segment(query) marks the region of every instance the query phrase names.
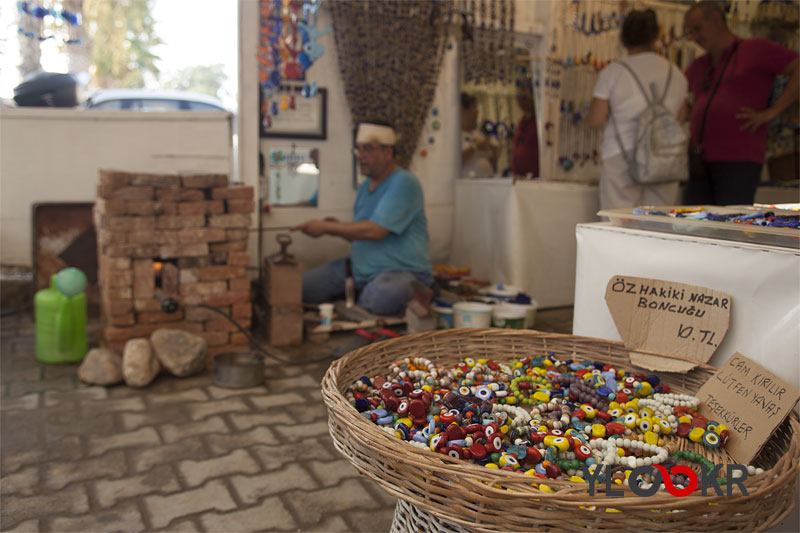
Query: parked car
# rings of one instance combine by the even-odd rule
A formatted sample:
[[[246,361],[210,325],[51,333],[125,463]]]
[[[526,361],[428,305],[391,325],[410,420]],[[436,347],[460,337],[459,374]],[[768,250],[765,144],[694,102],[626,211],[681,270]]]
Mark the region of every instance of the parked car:
[[[91,96],[83,103],[86,109],[167,112],[182,111],[229,111],[218,98],[198,93],[175,91],[139,89],[102,89]]]

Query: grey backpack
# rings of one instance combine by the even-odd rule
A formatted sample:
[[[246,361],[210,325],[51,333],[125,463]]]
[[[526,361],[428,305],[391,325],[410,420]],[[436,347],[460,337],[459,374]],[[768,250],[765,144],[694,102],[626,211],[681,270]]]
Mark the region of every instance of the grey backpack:
[[[637,120],[636,139],[632,152],[626,153],[612,112],[611,119],[613,128],[623,157],[628,164],[631,177],[636,182],[643,185],[688,180],[688,137],[683,127],[663,103],[669,88],[673,70],[672,65],[668,63],[668,72],[666,84],[662,95],[658,98],[655,83],[651,84],[652,99],[650,98],[642,83],[631,67],[624,62],[618,62],[628,70],[643,93],[647,106]]]

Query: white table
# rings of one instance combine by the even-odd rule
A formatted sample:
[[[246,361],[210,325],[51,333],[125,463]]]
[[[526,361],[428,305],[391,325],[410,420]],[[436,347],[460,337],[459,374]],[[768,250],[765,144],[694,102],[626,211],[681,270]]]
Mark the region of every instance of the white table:
[[[472,277],[519,287],[538,302],[540,308],[568,306],[573,304],[575,273],[575,226],[579,223],[596,221],[599,203],[597,186],[581,183],[540,180],[512,182],[512,178],[493,178],[489,179],[460,179],[455,185],[454,235],[450,259],[451,265],[470,266]]]

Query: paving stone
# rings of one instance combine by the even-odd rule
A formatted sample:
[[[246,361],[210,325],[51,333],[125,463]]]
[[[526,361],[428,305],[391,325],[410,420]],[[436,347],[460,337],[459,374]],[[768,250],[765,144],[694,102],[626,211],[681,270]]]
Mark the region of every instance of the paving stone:
[[[165,407],[148,411],[138,412],[124,412],[117,415],[122,429],[130,431],[145,426],[157,426],[168,421],[172,422],[186,418],[184,411],[180,405],[169,405]]]
[[[72,390],[75,386],[76,377],[64,376],[56,379],[45,381],[19,381],[11,383],[8,394],[13,397],[24,395],[30,393],[48,391],[62,391],[67,392]]]
[[[77,485],[63,490],[27,497],[13,495],[5,497],[0,500],[0,514],[3,520],[3,529],[14,527],[20,522],[42,517],[43,515],[70,514],[74,515],[89,512],[89,498],[85,487]]]
[[[327,420],[304,424],[299,424],[291,426],[281,426],[276,428],[276,432],[282,437],[291,442],[308,437],[329,438],[328,425]]]
[[[327,516],[321,523],[311,526],[307,526],[303,528],[304,533],[348,533],[359,530],[349,526],[341,516]],[[367,531],[381,531],[377,529],[370,529]]]
[[[153,527],[162,528],[168,525],[175,519],[201,512],[216,510],[221,511],[229,511],[238,508],[227,488],[221,481],[215,480],[198,489],[185,491],[174,495],[166,496],[147,496],[143,500]]]
[[[215,400],[208,402],[189,404],[185,406],[190,414],[190,418],[195,421],[204,419],[212,415],[234,412],[249,411],[252,409],[240,398],[232,398],[223,400]]]
[[[159,431],[167,443],[175,442],[184,439],[188,437],[214,433],[228,433],[228,427],[222,418],[218,417],[214,417],[197,422],[178,425],[172,424],[166,424],[159,427]]]
[[[75,435],[90,435],[97,437],[104,435],[113,435],[117,433],[117,428],[115,427],[113,415],[109,413],[92,416],[77,416],[80,409],[72,410],[63,409],[59,406],[58,411],[49,416],[43,426],[45,438],[49,441],[58,441],[66,436]]]
[[[260,505],[224,514],[218,513],[207,513],[202,515],[200,519],[206,531],[218,532],[223,531],[264,531],[287,530],[296,530],[294,519],[284,506],[280,499],[276,497],[265,499]]]
[[[140,446],[154,446],[162,444],[161,440],[156,430],[151,427],[145,427],[130,432],[120,433],[106,437],[90,438],[88,442],[89,455],[93,456],[102,454],[110,450],[122,448],[130,448]]]
[[[26,366],[21,368],[3,369],[2,372],[2,382],[28,381],[39,380],[42,378],[42,369],[38,367],[30,367]]]
[[[40,369],[41,371],[42,379],[48,380],[66,376],[73,376],[77,374],[79,364],[42,364]]]
[[[351,531],[356,532],[364,532],[369,533],[377,531],[390,531],[393,522],[395,510],[394,504],[383,508],[367,511],[355,511],[347,513],[347,520],[352,527]]]
[[[130,462],[134,472],[145,472],[158,465],[167,464],[181,460],[190,458],[198,460],[204,459],[208,457],[209,453],[199,439],[188,438],[174,443],[149,448],[141,450],[129,450]]]
[[[290,463],[280,470],[261,475],[247,476],[238,475],[230,478],[230,482],[243,502],[249,504],[255,503],[264,497],[283,493],[294,490],[307,490],[311,491],[318,486],[306,470],[296,463]]]
[[[269,414],[257,413],[259,414],[232,414],[228,417],[237,430],[247,430],[259,426],[282,425],[289,425],[294,423],[291,417],[287,413]]]
[[[46,451],[39,449],[27,449],[17,452],[9,452],[3,447],[2,462],[2,475],[3,477],[16,471],[24,466],[40,462],[45,459],[47,455]]]
[[[29,521],[22,522],[15,527],[9,529],[3,526],[3,531],[10,533],[32,533],[41,531],[39,524],[39,520],[27,520]]]
[[[294,392],[305,388],[312,389],[319,389],[320,385],[319,381],[314,379],[310,376],[304,374],[299,376],[291,378],[287,378],[276,380],[272,379],[268,379],[266,383],[267,389],[272,394],[280,394],[286,392]]]
[[[91,387],[80,388],[76,390],[62,391],[46,391],[44,394],[44,405],[47,407],[55,407],[67,402],[86,401],[97,401],[106,399],[108,395],[106,389],[102,387],[93,386]]]
[[[280,440],[276,439],[275,435],[270,429],[263,427],[258,427],[249,431],[240,433],[221,434],[210,435],[206,437],[206,441],[211,450],[216,454],[224,453],[234,449],[247,448],[261,444],[280,444]]]
[[[212,399],[225,399],[236,396],[249,397],[257,396],[260,394],[266,394],[267,392],[263,386],[259,386],[247,388],[226,388],[213,385],[207,388],[207,392]]]
[[[284,464],[295,461],[300,462],[312,460],[331,460],[342,457],[339,453],[334,450],[332,442],[328,440],[327,445],[318,439],[308,438],[300,441],[291,446],[255,446],[252,450],[267,470],[273,470],[279,468]]]
[[[81,411],[84,416],[91,417],[96,416],[100,414],[104,414],[116,412],[128,412],[126,411],[138,412],[145,411],[147,408],[142,397],[128,397],[126,398],[115,398],[96,403],[82,405]]]
[[[205,530],[193,521],[191,520],[178,520],[170,523],[170,524],[167,528],[153,530],[159,532],[168,533],[172,532],[177,533],[200,533],[204,531],[214,531],[212,530]]]
[[[166,393],[152,393],[147,396],[147,401],[150,406],[159,406],[172,403],[200,402],[209,400],[207,393],[203,389],[197,388],[193,388],[191,389],[180,392]]]
[[[283,394],[272,394],[261,396],[252,397],[248,400],[261,410],[267,410],[274,407],[281,407],[292,404],[306,402],[305,398],[301,395],[294,392],[290,392]]]
[[[27,496],[33,495],[36,489],[35,485],[39,482],[40,478],[39,473],[39,468],[34,466],[29,466],[12,474],[4,475],[0,483],[0,494],[4,495],[15,494],[19,494]]]
[[[17,452],[41,447],[44,440],[42,428],[48,415],[41,408],[32,410],[6,411],[0,413],[0,433],[2,433],[2,441],[3,453]]]
[[[134,502],[128,502],[113,510],[95,511],[88,515],[72,518],[61,517],[50,520],[50,531],[83,533],[88,532],[102,532],[106,533],[117,532],[125,532],[123,533],[147,531],[140,511]]]
[[[4,397],[0,403],[0,411],[29,410],[36,409],[39,405],[40,393],[30,393],[21,396],[11,397]]]
[[[127,473],[124,455],[120,450],[103,456],[79,461],[55,463],[49,463],[44,466],[42,477],[47,488],[56,490],[61,489],[73,482],[105,477],[115,479],[123,476]]]
[[[285,494],[286,501],[290,502],[291,509],[301,520],[301,530],[305,524],[315,524],[321,521],[326,514],[332,509],[336,509],[339,513],[356,509],[374,509],[379,507],[377,503],[357,480],[346,480],[337,486],[318,490],[311,490],[301,493],[294,491]]]
[[[321,399],[318,403],[306,403],[287,406],[286,411],[296,423],[302,423],[304,424],[322,420],[327,421],[328,417],[328,411]]]
[[[102,479],[94,483],[94,492],[101,507],[106,508],[113,507],[117,502],[134,497],[155,493],[163,494],[179,491],[181,486],[169,465],[163,465],[144,474],[112,480]]]
[[[353,465],[346,459],[326,462],[318,461],[313,461],[305,463],[306,467],[310,470],[313,475],[322,482],[322,486],[325,487],[336,485],[345,479],[356,478],[360,478],[360,475]]]
[[[247,451],[240,449],[227,455],[202,461],[194,461],[190,460],[178,462],[177,469],[186,481],[189,487],[195,487],[202,484],[208,479],[235,474],[253,474],[260,471],[260,466]]]

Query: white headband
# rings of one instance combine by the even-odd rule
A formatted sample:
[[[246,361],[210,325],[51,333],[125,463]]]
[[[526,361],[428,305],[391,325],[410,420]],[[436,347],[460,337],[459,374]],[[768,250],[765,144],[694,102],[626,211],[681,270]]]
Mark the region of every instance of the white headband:
[[[374,142],[378,144],[392,146],[396,144],[397,136],[393,128],[389,126],[366,123],[360,123],[358,129],[355,143],[360,144]]]

